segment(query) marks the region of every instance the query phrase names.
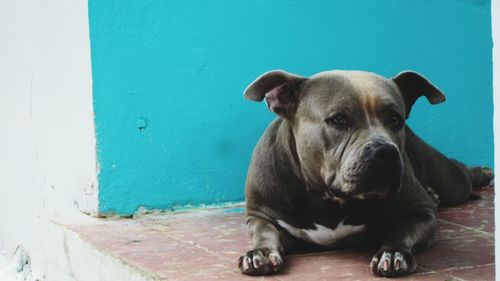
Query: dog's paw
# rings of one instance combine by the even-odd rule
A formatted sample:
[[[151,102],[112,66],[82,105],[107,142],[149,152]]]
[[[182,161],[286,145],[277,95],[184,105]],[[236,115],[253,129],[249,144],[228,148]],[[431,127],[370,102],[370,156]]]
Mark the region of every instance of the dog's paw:
[[[493,186],[494,184],[494,175],[493,170],[487,167],[479,166],[475,166],[477,167],[473,167],[469,168],[471,179],[473,186],[474,187],[478,187]]]
[[[239,257],[239,267],[240,271],[244,274],[251,275],[266,275],[274,273],[279,271],[283,266],[283,260],[280,253],[274,250],[270,250],[266,248],[262,248],[249,251],[243,256]]]
[[[404,251],[392,250],[380,250],[372,259],[370,266],[373,274],[380,276],[388,277],[392,277],[405,275],[415,271],[417,266],[416,261],[413,255],[409,253]]]

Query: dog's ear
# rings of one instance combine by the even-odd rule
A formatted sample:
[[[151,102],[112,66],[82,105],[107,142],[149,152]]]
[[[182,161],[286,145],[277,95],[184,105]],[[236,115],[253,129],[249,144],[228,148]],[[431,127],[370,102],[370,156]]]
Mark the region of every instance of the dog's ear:
[[[444,94],[435,86],[427,79],[423,76],[416,72],[410,71],[403,71],[393,78],[392,79],[395,83],[399,89],[401,93],[405,103],[406,109],[406,119],[408,118],[412,107],[415,102],[420,96],[424,95],[431,104],[436,104],[444,102],[446,98]]]
[[[265,73],[260,76],[245,89],[244,94],[245,98],[255,101],[260,101],[265,100],[269,109],[284,118],[291,118],[296,109],[299,87],[306,78],[280,70],[274,70]]]

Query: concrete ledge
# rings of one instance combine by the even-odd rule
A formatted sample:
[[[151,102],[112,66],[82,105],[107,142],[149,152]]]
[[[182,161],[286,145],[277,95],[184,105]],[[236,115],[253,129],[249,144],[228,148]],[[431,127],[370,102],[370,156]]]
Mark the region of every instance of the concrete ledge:
[[[118,257],[107,251],[98,247],[94,244],[86,240],[86,238],[78,233],[66,227],[59,225],[61,232],[65,257],[64,266],[60,272],[65,272],[64,274],[71,278],[70,280],[97,280],[144,281],[158,280],[147,273],[136,267],[123,261]],[[53,280],[69,280],[65,277],[60,279],[56,278]],[[112,233],[107,233],[103,235],[112,235]]]

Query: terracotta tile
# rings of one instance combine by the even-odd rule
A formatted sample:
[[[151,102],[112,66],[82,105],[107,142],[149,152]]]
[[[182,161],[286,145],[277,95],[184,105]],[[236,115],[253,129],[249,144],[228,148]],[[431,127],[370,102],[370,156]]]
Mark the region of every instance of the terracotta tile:
[[[98,247],[107,251],[129,264],[160,279],[191,280],[257,280],[250,277],[242,275],[237,268],[236,259],[231,261],[220,257],[217,253],[186,241],[169,236],[164,233],[137,223],[127,223],[114,222],[107,224],[79,226],[72,227],[84,238]],[[274,277],[256,279],[274,280]]]
[[[441,212],[438,216],[440,219],[448,221],[456,224],[461,225],[479,230],[493,234],[494,232],[494,221],[492,220],[494,212],[494,208],[474,208],[467,210],[449,210],[445,212]]]
[[[148,215],[133,219],[113,220],[98,220],[94,223],[78,225],[67,224],[83,238],[125,262],[161,280],[337,280],[383,280],[372,275],[369,268],[369,263],[376,250],[346,250],[294,255],[285,258],[286,267],[282,273],[269,277],[250,277],[242,275],[237,268],[237,258],[250,248],[250,243],[241,209],[215,209],[217,210],[200,211],[172,214]],[[440,210],[437,233],[437,242],[428,250],[417,255],[418,269],[416,273],[400,279],[405,280],[442,280],[457,278],[464,280],[492,280],[494,275],[493,202],[493,189],[481,189],[482,199],[472,200],[463,205]]]
[[[448,272],[443,273],[444,276],[457,278],[461,280],[487,281],[495,280],[495,265],[488,265],[486,266],[482,266],[470,268],[460,269],[455,269]]]
[[[286,267],[283,273],[277,276],[280,280],[325,280],[334,278],[336,280],[365,280],[373,277],[369,267],[369,263],[373,254],[363,251],[336,251],[323,253],[304,255],[291,256],[286,259]]]
[[[494,262],[494,242],[493,238],[488,238],[481,236],[472,236],[459,239],[451,239],[439,240],[429,249],[417,255],[417,260],[420,265],[435,270],[441,270],[456,267],[461,267],[490,264]]]
[[[473,235],[483,234],[483,232],[480,232],[465,226],[461,225],[441,219],[438,219],[436,235],[436,240],[451,239],[457,239],[469,236],[475,236]]]
[[[219,256],[235,262],[241,255],[250,249],[250,241],[245,224],[245,221],[242,214],[232,214],[228,215],[218,214],[210,217],[192,217],[188,219],[180,219],[177,221],[166,224],[160,221],[153,224],[147,224],[147,226],[175,238],[180,239],[194,245],[205,248],[215,253]]]
[[[490,187],[486,187],[480,189],[475,192],[480,196],[478,199],[472,199],[465,203],[458,206],[443,208],[439,209],[438,217],[442,220],[458,225],[461,225],[475,230],[479,233],[483,232],[494,233],[494,221],[493,217],[494,213],[494,190]]]
[[[397,280],[414,281],[455,281],[453,280],[446,279],[447,277],[442,275],[438,272],[427,272],[425,273],[416,273],[401,277],[398,277]],[[372,279],[367,279],[370,281],[377,281],[386,280],[388,279],[374,278]]]

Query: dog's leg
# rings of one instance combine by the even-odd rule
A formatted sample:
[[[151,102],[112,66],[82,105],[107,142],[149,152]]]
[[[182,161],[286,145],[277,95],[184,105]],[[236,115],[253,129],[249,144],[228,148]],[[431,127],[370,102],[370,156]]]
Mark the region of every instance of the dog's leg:
[[[450,163],[447,167],[447,169],[442,169],[442,171],[449,171],[456,170],[452,174],[443,172],[443,176],[437,175],[430,179],[432,187],[433,187],[439,195],[441,191],[440,198],[444,206],[454,205],[462,203],[468,200],[474,188],[484,187],[493,184],[494,175],[491,169],[487,167],[475,166],[477,167],[468,167],[462,163],[454,159],[450,159]],[[461,173],[458,170],[460,169]]]
[[[239,258],[239,268],[242,273],[249,275],[266,275],[274,273],[280,270],[283,266],[283,248],[281,242],[282,233],[274,225],[268,221],[257,217],[247,217],[247,227],[250,233],[252,242],[252,250],[248,251],[245,255]]]
[[[490,168],[480,167],[467,167],[462,163],[453,159],[450,159],[426,143],[415,134],[410,128],[406,127],[406,152],[410,160],[416,176],[421,184],[426,187],[431,187],[439,197],[442,206],[451,206],[462,203],[468,200],[474,188],[489,185],[493,178],[493,173]]]
[[[492,184],[492,181],[494,178],[493,170],[487,167],[478,166],[472,167],[467,167],[463,164],[459,162],[454,160],[455,162],[463,168],[468,175],[471,181],[473,189],[474,188],[484,187],[489,185]]]
[[[430,246],[434,239],[436,220],[435,211],[429,210],[413,217],[406,218],[404,223],[399,224],[388,231],[380,250],[374,256],[370,264],[372,272],[376,275],[389,277],[405,275],[415,271],[417,267],[416,261],[413,254]]]

